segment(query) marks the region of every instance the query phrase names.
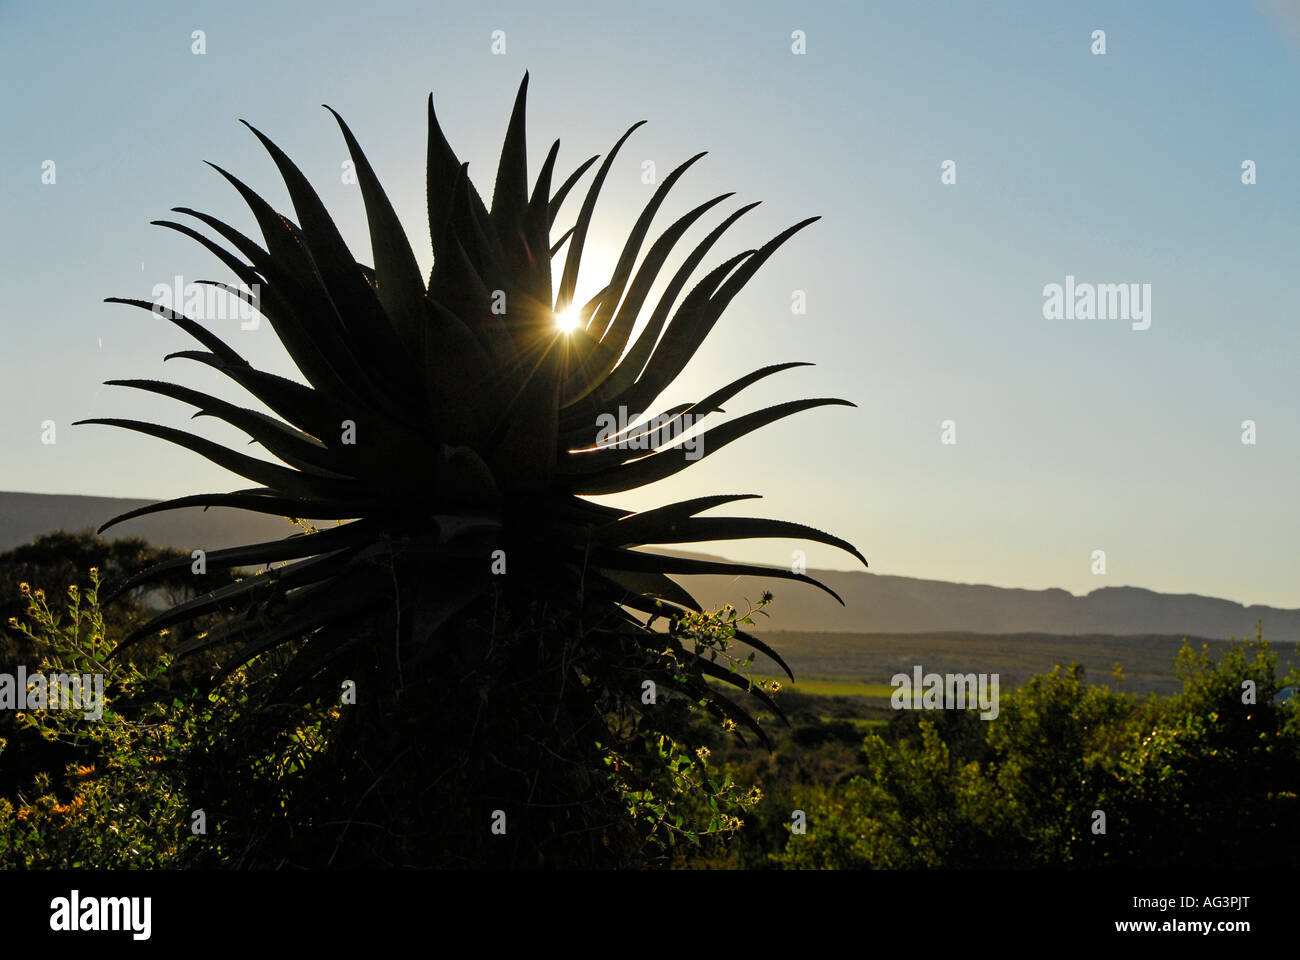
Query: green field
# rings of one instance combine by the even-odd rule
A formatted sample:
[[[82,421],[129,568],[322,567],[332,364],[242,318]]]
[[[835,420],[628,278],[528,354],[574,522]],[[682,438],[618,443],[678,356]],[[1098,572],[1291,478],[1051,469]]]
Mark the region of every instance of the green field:
[[[753,666],[754,677],[778,679],[789,693],[834,697],[860,697],[875,701],[888,700],[892,690],[888,680],[897,673],[910,673],[917,664],[927,673],[997,673],[1001,690],[1007,693],[1033,676],[1077,661],[1083,665],[1086,681],[1130,693],[1170,695],[1183,689],[1175,671],[1175,658],[1184,638],[1175,636],[1075,636],[1040,634],[987,635],[956,633],[892,635],[768,631],[760,636],[788,661],[796,679],[793,684],[769,658],[758,655]],[[1285,671],[1288,662],[1300,662],[1295,644],[1276,644],[1280,667]],[[1195,649],[1206,643],[1215,657],[1227,646],[1227,642],[1188,638]],[[1116,663],[1121,666],[1125,679],[1118,686],[1113,673]]]
[[[821,696],[856,697],[887,700],[892,694],[893,688],[887,683],[856,681],[845,678],[798,678],[793,684],[785,674],[773,676],[754,677],[763,680],[773,679],[781,682],[783,691]]]

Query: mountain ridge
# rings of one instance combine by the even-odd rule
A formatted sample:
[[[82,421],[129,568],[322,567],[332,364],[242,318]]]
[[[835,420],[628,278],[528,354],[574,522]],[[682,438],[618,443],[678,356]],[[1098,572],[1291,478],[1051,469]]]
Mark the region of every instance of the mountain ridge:
[[[682,575],[678,578],[705,608],[716,609],[729,602],[742,607],[745,597],[755,601],[765,589],[776,596],[761,629],[853,633],[937,633],[1097,635],[1183,635],[1214,638],[1254,636],[1256,621],[1262,621],[1264,638],[1277,642],[1300,642],[1300,610],[1237,602],[1193,593],[1169,594],[1131,585],[1103,586],[1080,596],[1058,587],[1035,589],[952,582],[862,571],[808,570],[845,599],[844,608],[817,589],[778,578]],[[139,536],[153,543],[187,549],[214,549],[283,537],[294,530],[285,519],[226,508],[189,508],[130,520],[106,532],[109,537]],[[0,550],[8,550],[48,531],[93,529],[117,515],[155,501],[136,499],[0,491]],[[658,547],[658,552],[699,559],[710,555]]]

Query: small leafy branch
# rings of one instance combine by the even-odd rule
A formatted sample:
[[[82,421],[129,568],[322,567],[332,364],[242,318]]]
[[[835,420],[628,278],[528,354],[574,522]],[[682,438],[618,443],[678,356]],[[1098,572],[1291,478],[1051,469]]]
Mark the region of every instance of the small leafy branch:
[[[652,764],[660,770],[659,779],[646,782],[627,754],[611,748],[597,747],[605,750],[604,760],[611,784],[624,801],[629,815],[637,825],[646,824],[643,846],[662,855],[682,842],[697,845],[706,837],[724,838],[735,834],[745,823],[740,814],[754,808],[762,798],[761,790],[756,786],[746,789],[725,773],[721,779],[708,767],[709,749],[702,746],[693,751],[671,737],[660,734],[650,743]]]
[[[652,856],[664,856],[681,845],[697,846],[706,838],[726,840],[744,825],[743,814],[753,809],[763,796],[757,786],[745,788],[728,773],[710,768],[708,746],[691,747],[670,734],[642,725],[616,748],[599,744],[609,780],[642,837],[642,848]],[[774,681],[763,685],[748,676],[755,656],[736,657],[731,651],[740,627],[754,625],[754,615],[768,616],[764,609],[773,599],[767,591],[757,604],[750,604],[744,614],[729,603],[719,611],[688,612],[669,623],[669,635],[677,642],[668,644],[659,654],[660,660],[678,680],[684,680],[692,668],[691,663],[706,655],[710,663],[722,662],[730,672],[743,675],[750,689],[763,689],[774,694],[779,687]],[[737,730],[734,720],[722,716],[721,727],[727,733]],[[682,658],[681,653],[690,648],[695,658]]]
[[[67,868],[92,867],[163,867],[175,864],[188,834],[189,812],[183,800],[175,757],[194,732],[194,718],[179,699],[160,701],[140,695],[158,683],[171,661],[164,655],[148,675],[127,659],[110,658],[99,597],[99,570],[90,568],[90,584],[84,591],[71,584],[63,611],[53,609],[43,590],[20,584],[20,593],[27,599],[26,622],[12,617],[8,625],[29,639],[40,657],[39,668],[44,672],[103,676],[103,714],[95,720],[76,710],[34,710],[16,714],[18,729],[32,732],[43,741],[62,744],[80,758],[66,764],[63,782],[57,785],[47,771],[36,775],[30,791],[18,793],[17,804],[0,797],[0,866]],[[0,739],[0,754],[8,746]]]

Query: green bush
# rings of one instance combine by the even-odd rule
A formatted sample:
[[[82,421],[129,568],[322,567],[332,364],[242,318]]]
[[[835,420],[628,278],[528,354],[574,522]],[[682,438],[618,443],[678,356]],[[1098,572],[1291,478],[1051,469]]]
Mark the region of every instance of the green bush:
[[[20,586],[27,609],[9,622],[11,634],[32,653],[31,672],[103,675],[105,708],[97,720],[76,711],[40,709],[8,715],[12,744],[0,737],[0,768],[38,769],[19,788],[0,794],[0,868],[274,867],[288,865],[485,865],[501,852],[518,863],[519,852],[486,830],[495,798],[471,792],[471,786],[491,785],[500,771],[458,770],[474,757],[447,750],[457,737],[438,737],[455,718],[472,723],[477,687],[461,687],[454,696],[426,695],[413,674],[404,724],[385,722],[363,698],[350,706],[334,691],[319,691],[310,702],[264,706],[267,689],[294,648],[270,651],[211,688],[175,672],[167,654],[155,657],[146,673],[132,658],[108,656],[122,636],[107,626],[100,605],[100,573],[92,567],[88,587],[70,586],[64,610],[54,610],[43,590]],[[537,863],[562,860],[633,866],[667,863],[678,848],[734,833],[759,797],[708,762],[708,744],[717,733],[682,696],[663,698],[661,722],[653,730],[635,714],[610,716],[599,741],[594,730],[580,732],[573,755],[552,757],[545,768],[521,766],[539,755],[529,734],[539,703],[519,703],[514,713],[478,725],[479,755],[488,751],[504,773],[587,783],[580,800],[607,813],[602,831],[565,835],[567,820],[550,809],[512,811],[511,830]],[[732,610],[690,617],[681,636],[699,651],[741,670],[749,665],[728,654],[738,623],[753,622]],[[437,841],[468,829],[479,839],[461,840],[439,858]],[[437,798],[415,795],[428,787],[426,776],[442,777]],[[377,761],[395,756],[406,765],[395,770]],[[485,665],[484,670],[510,671],[514,661]],[[363,810],[356,798],[376,800]]]
[[[72,749],[82,760],[68,762],[59,774],[42,770],[14,800],[0,797],[0,867],[82,868],[165,867],[180,864],[189,833],[189,816],[178,775],[177,757],[194,733],[193,718],[179,700],[138,699],[168,665],[164,658],[154,674],[145,675],[130,661],[107,658],[111,649],[99,603],[99,571],[91,567],[88,587],[69,586],[65,611],[55,612],[42,590],[23,584],[20,592],[28,600],[27,623],[14,618],[9,625],[23,635],[38,654],[40,673],[98,674],[104,678],[103,715],[89,719],[82,710],[22,710],[13,717],[19,729]],[[0,764],[6,761],[7,740],[0,740]]]
[[[1300,719],[1295,701],[1275,702],[1277,657],[1258,634],[1254,641],[1232,645],[1217,662],[1184,644],[1177,663],[1185,688],[1180,695],[1144,700],[1085,684],[1079,665],[1035,677],[1004,699],[998,720],[984,724],[965,712],[899,719],[889,739],[873,734],[862,743],[866,772],[839,786],[816,784],[795,792],[791,804],[808,812],[807,834],[788,834],[782,847],[769,855],[775,865],[796,868],[887,868],[1165,866],[1240,867],[1300,859]]]

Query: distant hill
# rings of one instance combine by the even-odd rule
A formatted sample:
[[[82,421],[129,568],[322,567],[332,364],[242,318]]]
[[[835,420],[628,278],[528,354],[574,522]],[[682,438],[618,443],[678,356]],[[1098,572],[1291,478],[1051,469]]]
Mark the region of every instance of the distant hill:
[[[756,600],[765,588],[775,593],[771,618],[764,621],[767,629],[869,634],[954,632],[985,634],[1126,635],[1190,636],[1220,639],[1254,637],[1257,619],[1263,623],[1263,636],[1272,642],[1300,642],[1300,610],[1238,603],[1194,594],[1165,594],[1132,586],[1104,587],[1079,597],[1059,588],[1040,590],[1015,589],[858,572],[808,570],[810,574],[836,591],[845,600],[845,607],[810,587],[778,579],[682,578],[697,600],[708,609],[730,602],[742,607],[744,599]]]
[[[1246,605],[1194,594],[1176,595],[1127,586],[1101,588],[1079,597],[1061,589],[1031,590],[947,582],[860,572],[809,570],[844,598],[845,608],[814,588],[774,578],[681,577],[683,583],[705,607],[717,608],[730,601],[739,606],[770,588],[777,598],[762,629],[870,634],[955,632],[985,634],[1005,634],[1190,636],[1213,638],[1253,636],[1257,619],[1263,622],[1265,638],[1275,642],[1300,642],[1300,610]],[[211,549],[281,537],[294,530],[284,519],[221,508],[174,511],[129,521],[109,532],[109,536],[138,536],[157,544],[189,549]],[[95,497],[0,492],[0,550],[8,550],[52,529],[78,530],[96,527],[112,517],[150,501]]]
[[[154,544],[179,548],[210,550],[283,537],[296,529],[282,517],[258,515],[228,508],[191,508],[133,519],[105,532],[107,538],[139,537]],[[28,542],[41,534],[58,529],[74,532],[89,529],[93,531],[112,518],[156,501],[100,497],[0,492],[0,552]]]

